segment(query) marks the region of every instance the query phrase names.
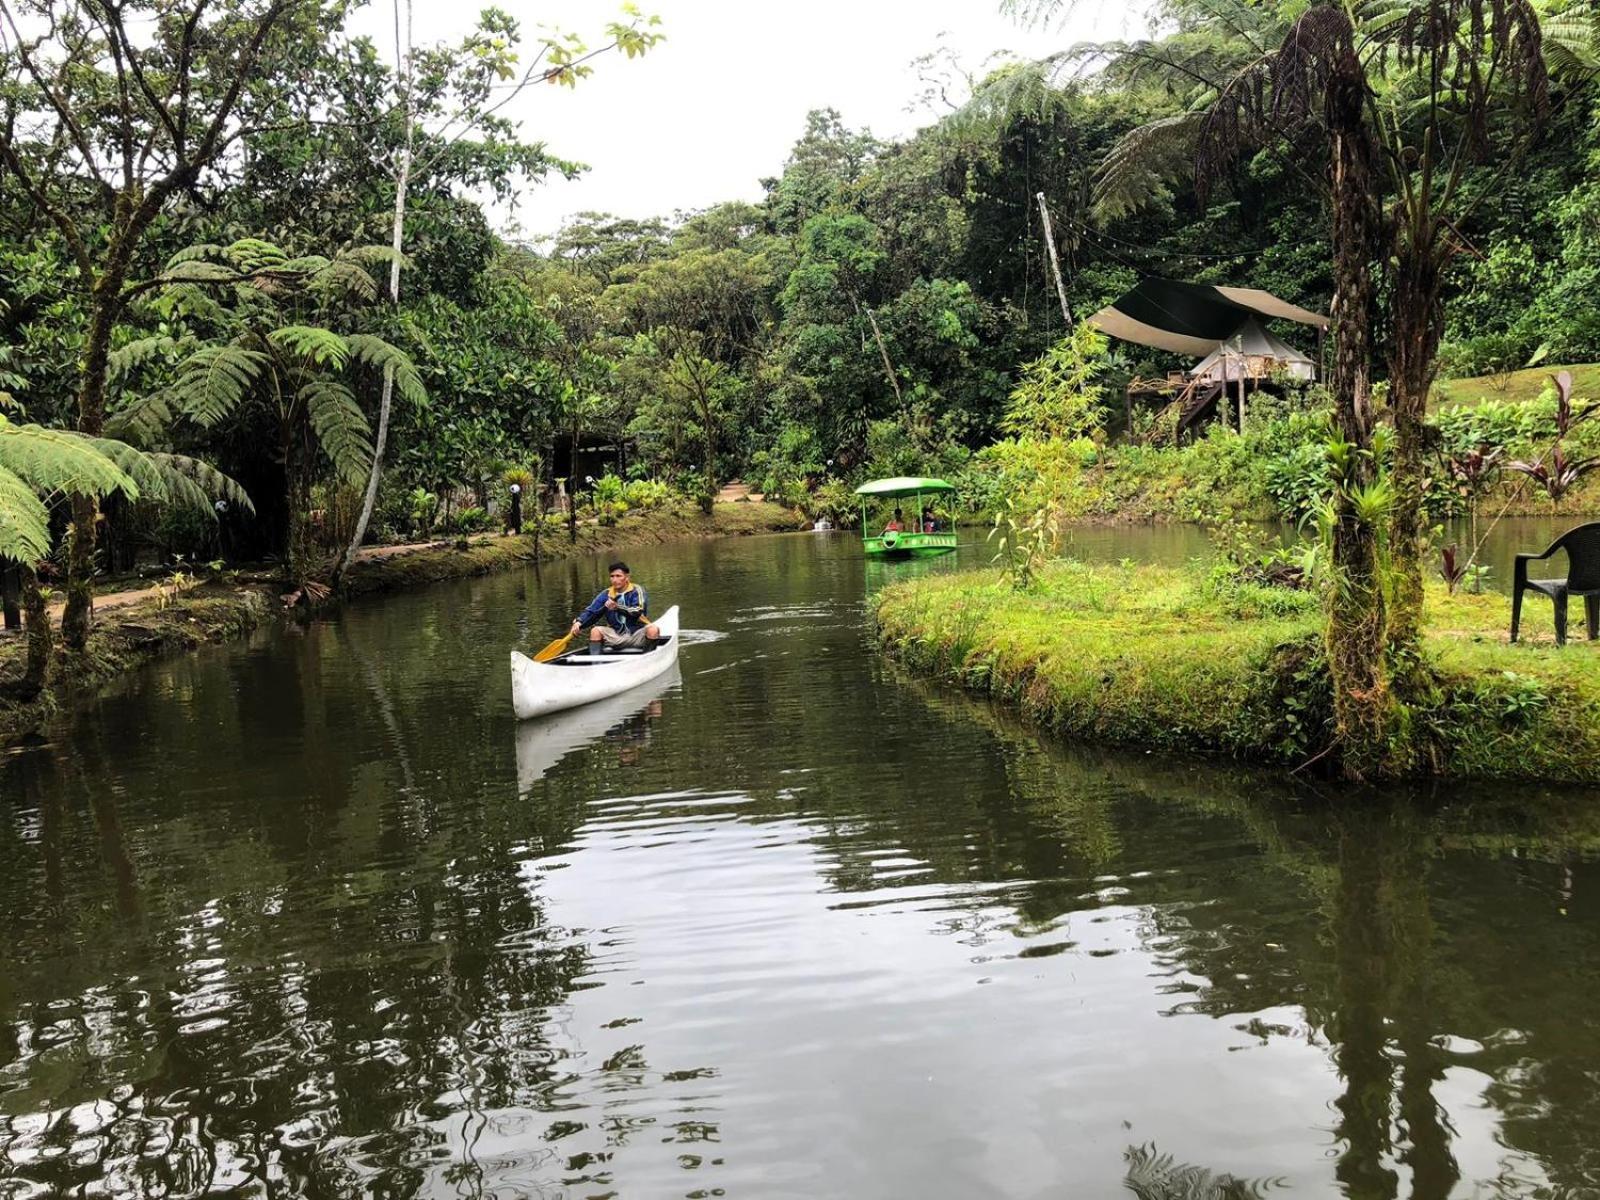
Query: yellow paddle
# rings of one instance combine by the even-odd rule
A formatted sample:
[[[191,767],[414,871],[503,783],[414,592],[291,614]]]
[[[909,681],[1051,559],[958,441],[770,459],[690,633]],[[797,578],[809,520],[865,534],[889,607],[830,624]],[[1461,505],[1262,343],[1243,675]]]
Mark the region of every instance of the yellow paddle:
[[[562,654],[573,639],[575,635],[570,632],[565,635],[549,643],[533,657],[533,661],[540,663],[548,662]]]
[[[533,662],[542,663],[550,661],[562,654],[576,635],[570,632],[548,644],[533,657]],[[615,599],[616,593],[615,589],[608,587],[607,591],[611,598]]]

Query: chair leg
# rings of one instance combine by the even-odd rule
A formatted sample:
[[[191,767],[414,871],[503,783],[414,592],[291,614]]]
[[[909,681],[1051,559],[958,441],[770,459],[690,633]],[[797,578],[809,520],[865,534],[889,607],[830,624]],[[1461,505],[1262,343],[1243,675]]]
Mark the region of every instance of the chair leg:
[[[1519,588],[1513,591],[1512,612],[1510,632],[1510,642],[1515,643],[1518,639],[1523,593]]]
[[[1568,598],[1564,593],[1554,597],[1554,609],[1556,642],[1558,646],[1565,646],[1567,638]]]
[[[1588,639],[1592,641],[1600,637],[1600,596],[1586,596],[1585,601]]]

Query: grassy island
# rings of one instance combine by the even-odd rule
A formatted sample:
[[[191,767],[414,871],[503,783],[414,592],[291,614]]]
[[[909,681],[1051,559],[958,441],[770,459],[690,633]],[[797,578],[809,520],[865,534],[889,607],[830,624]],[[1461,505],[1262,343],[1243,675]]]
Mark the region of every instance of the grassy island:
[[[877,600],[878,635],[886,649],[913,670],[1012,704],[1041,727],[1071,738],[1297,767],[1332,760],[1334,717],[1320,606],[1310,592],[1229,580],[1197,567],[1096,566],[1064,560],[1041,571],[1030,590],[1017,592],[998,570],[925,577],[888,587]],[[1422,672],[1428,684],[1406,712],[1403,753],[1420,776],[1600,782],[1600,645],[1578,640],[1559,650],[1533,610],[1535,630],[1518,646],[1507,643],[1508,601],[1504,595],[1453,595],[1431,587],[1426,595]]]

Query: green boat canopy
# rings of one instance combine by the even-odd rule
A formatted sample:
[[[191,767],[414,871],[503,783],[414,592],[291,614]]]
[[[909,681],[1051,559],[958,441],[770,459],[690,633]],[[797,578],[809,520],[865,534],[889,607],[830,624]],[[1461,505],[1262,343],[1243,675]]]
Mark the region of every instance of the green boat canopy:
[[[936,478],[898,477],[871,481],[855,489],[855,494],[862,496],[891,497],[902,497],[931,492],[953,492],[958,490],[949,482]]]

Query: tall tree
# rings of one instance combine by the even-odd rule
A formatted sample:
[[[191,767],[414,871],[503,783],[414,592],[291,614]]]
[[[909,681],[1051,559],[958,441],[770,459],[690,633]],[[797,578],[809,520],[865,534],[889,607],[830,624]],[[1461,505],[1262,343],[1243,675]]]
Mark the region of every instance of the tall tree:
[[[88,323],[80,354],[76,423],[79,431],[94,437],[105,427],[108,360],[115,327],[136,289],[132,278],[146,234],[170,202],[199,188],[205,173],[247,131],[237,118],[244,91],[289,44],[317,35],[337,5],[323,0],[0,0],[0,72],[15,81],[3,94],[0,124],[0,189],[26,197],[55,227],[72,257],[76,285],[85,297]],[[73,497],[64,634],[67,645],[81,650],[89,634],[97,506],[93,494]]]
[[[417,58],[411,44],[411,0],[398,0],[394,0],[398,94],[404,132],[395,174],[391,245],[395,257],[391,260],[388,285],[390,302],[398,303],[406,208],[419,127],[431,117],[440,123],[429,139],[441,155],[468,135],[478,131],[510,141],[516,130],[498,114],[523,91],[539,81],[571,87],[592,71],[589,60],[615,49],[632,59],[659,43],[659,17],[643,17],[632,4],[624,5],[625,20],[606,25],[607,44],[591,51],[574,34],[543,35],[528,66],[518,76],[516,51],[520,38],[518,24],[499,9],[486,9],[477,28],[459,48],[440,47]],[[336,577],[352,563],[366,533],[377,498],[391,416],[393,377],[386,376],[381,397],[372,460],[362,505],[351,540],[336,569]],[[544,162],[542,148],[536,149],[539,162]]]

